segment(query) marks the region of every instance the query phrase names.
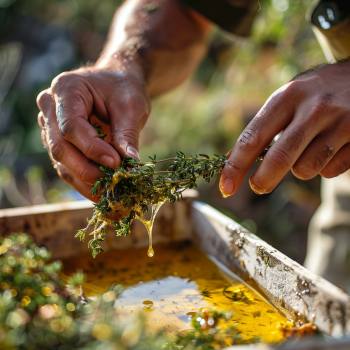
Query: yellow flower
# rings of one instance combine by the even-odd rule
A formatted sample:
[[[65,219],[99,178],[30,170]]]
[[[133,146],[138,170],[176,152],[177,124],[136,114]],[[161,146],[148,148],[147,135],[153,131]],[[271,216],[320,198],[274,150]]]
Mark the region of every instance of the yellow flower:
[[[27,307],[28,305],[31,301],[30,297],[26,296],[25,295],[21,301],[21,303],[23,307]]]
[[[41,291],[44,296],[48,296],[52,294],[52,293],[51,289],[47,287],[43,287],[42,289],[41,287]]]

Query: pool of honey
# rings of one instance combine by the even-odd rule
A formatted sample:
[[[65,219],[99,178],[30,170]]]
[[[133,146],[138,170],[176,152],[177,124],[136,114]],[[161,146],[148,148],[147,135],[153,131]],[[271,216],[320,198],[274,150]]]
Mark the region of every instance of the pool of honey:
[[[257,337],[263,342],[273,343],[283,341],[283,335],[276,329],[280,323],[285,324],[289,321],[264,299],[232,274],[228,275],[203,253],[188,242],[181,242],[154,246],[155,255],[151,258],[147,257],[147,248],[136,248],[117,251],[111,251],[100,254],[94,259],[89,255],[71,258],[63,260],[64,272],[67,276],[77,270],[83,270],[87,277],[86,283],[82,286],[87,297],[106,291],[110,285],[121,284],[126,288],[116,301],[115,306],[121,314],[129,314],[139,309],[147,314],[147,325],[149,330],[154,332],[161,331],[168,333],[173,333],[183,329],[189,329],[190,321],[196,312],[211,309],[217,309],[231,311],[233,315],[227,326],[237,325],[237,331],[244,342],[256,341]]]

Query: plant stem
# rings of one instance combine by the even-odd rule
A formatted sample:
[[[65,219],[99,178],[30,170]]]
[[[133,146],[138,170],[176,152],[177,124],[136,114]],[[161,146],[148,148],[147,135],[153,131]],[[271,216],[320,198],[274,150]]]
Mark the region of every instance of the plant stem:
[[[156,163],[160,163],[164,162],[171,161],[175,160],[175,158],[168,158],[166,159],[161,160],[154,162]]]
[[[196,177],[196,180],[201,177],[217,169],[218,168],[220,168],[224,166],[226,164],[223,164],[219,165],[216,169],[212,169],[205,172],[201,174]]]
[[[168,173],[172,173],[172,171],[157,171],[159,172],[155,172],[154,175],[162,174],[165,173],[163,174]]]
[[[196,180],[203,176],[224,166],[226,164],[222,164],[217,167],[218,168],[207,170],[207,171],[203,173],[198,175],[198,176],[194,178]],[[193,177],[192,179],[187,179],[179,180],[167,181],[170,183],[179,183],[193,181]],[[171,173],[171,171],[163,171],[166,173]]]
[[[160,163],[169,161],[173,161],[177,159],[175,158],[168,158],[166,159],[161,160],[154,162],[156,163]],[[198,161],[201,161],[207,159],[205,158],[197,158]],[[184,158],[181,160],[191,160],[194,158]]]

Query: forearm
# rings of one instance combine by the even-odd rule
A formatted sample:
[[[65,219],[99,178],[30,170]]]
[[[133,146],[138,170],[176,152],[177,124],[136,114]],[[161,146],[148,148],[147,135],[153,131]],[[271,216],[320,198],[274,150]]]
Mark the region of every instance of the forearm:
[[[153,97],[174,88],[183,82],[196,68],[206,51],[210,33],[211,23],[198,14],[186,8],[175,0],[161,0],[152,3],[148,0],[127,0],[117,11],[113,21],[105,48],[96,64],[98,68],[106,67],[112,69],[132,66],[136,74],[142,74],[146,82],[149,94]]]
[[[128,155],[138,159],[139,135],[147,120],[151,107],[150,99],[177,86],[192,73],[205,53],[211,25],[196,13],[186,9],[174,0],[151,0],[157,7],[152,10],[149,0],[127,0],[116,13],[105,48],[95,65],[63,73],[56,77],[49,88],[40,93],[37,100],[40,111],[38,118],[42,131],[42,138],[61,178],[69,183],[86,197],[91,199],[89,192],[96,178],[104,176],[97,164],[114,169],[120,166],[121,160]],[[92,114],[106,124],[103,130],[109,134],[110,142],[103,141],[91,123]]]

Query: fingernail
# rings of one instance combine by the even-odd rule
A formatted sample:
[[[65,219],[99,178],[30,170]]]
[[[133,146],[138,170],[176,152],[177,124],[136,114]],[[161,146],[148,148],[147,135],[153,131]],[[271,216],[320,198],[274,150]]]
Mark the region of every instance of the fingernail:
[[[261,195],[267,192],[265,192],[265,191],[257,187],[253,182],[253,176],[255,174],[252,174],[252,175],[249,179],[249,184],[254,193],[259,194],[257,195]]]
[[[138,152],[134,147],[130,146],[128,146],[127,149],[127,155],[128,155],[138,160],[140,160],[140,157]]]
[[[229,178],[222,178],[220,182],[220,190],[222,194],[223,197],[226,198],[233,194],[235,186],[234,185],[233,181]]]
[[[115,163],[114,159],[110,156],[106,155],[103,155],[100,159],[100,163],[104,166],[110,167],[110,168],[114,169],[115,167]]]

